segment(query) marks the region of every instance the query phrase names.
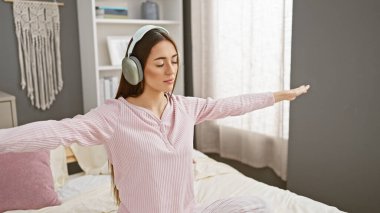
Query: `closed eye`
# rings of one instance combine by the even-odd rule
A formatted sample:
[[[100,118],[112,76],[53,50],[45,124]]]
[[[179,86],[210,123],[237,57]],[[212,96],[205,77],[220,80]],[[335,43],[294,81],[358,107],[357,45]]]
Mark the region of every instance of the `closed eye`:
[[[172,59],[171,63],[174,64],[178,64],[178,54],[176,54],[172,56],[171,61]],[[159,58],[155,58],[154,61],[164,60],[168,59],[165,57],[157,57]],[[164,67],[164,63],[160,64],[156,64],[155,66],[159,68]]]

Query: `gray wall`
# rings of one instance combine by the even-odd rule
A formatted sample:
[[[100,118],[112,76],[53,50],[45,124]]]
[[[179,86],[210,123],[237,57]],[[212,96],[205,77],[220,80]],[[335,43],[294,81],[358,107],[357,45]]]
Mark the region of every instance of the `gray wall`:
[[[303,83],[310,83],[312,87],[308,95],[297,100],[291,104],[290,115],[290,131],[288,185],[289,189],[298,193],[329,204],[334,205],[346,211],[359,213],[380,212],[380,71],[380,0],[294,0],[294,7],[292,57],[292,86],[297,86]]]
[[[13,19],[12,4],[0,0],[0,90],[14,95],[16,99],[17,112],[19,124],[23,124],[34,121],[52,119],[60,119],[73,116],[83,112],[80,61],[78,27],[76,3],[76,0],[64,0],[64,7],[60,7],[61,37],[61,56],[63,73],[64,87],[62,91],[56,97],[55,101],[50,109],[46,111],[42,111],[37,109],[31,105],[29,100],[26,95],[26,90],[21,90],[20,83],[20,75],[17,48],[16,38]]]

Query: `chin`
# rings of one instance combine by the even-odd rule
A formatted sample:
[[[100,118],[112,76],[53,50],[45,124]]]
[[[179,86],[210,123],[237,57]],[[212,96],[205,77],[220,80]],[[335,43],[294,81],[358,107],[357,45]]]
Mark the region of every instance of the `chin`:
[[[173,88],[172,86],[171,87],[167,87],[161,91],[165,92],[172,92]]]

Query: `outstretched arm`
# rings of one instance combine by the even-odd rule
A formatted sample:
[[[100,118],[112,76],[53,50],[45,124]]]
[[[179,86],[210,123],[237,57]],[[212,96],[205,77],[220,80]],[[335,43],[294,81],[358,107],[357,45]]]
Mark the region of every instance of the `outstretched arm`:
[[[303,94],[307,93],[307,92],[310,87],[310,85],[302,85],[302,86],[292,89],[283,91],[275,92],[273,94],[275,101],[275,103],[286,100],[290,101],[294,100],[299,96]]]
[[[202,122],[206,120],[211,120],[223,118],[229,116],[236,116],[273,105],[275,101],[273,94],[274,93],[269,92],[265,93],[261,93],[247,94],[236,96],[218,99],[207,98],[207,99],[192,97],[186,97],[179,101],[183,103],[179,105],[182,105],[188,113],[190,117],[194,118],[194,123],[197,124]]]
[[[6,129],[0,129],[0,153],[9,152],[27,152],[43,150],[50,150],[62,145],[68,146],[73,143],[78,143],[81,145],[87,146],[101,144],[108,140],[112,137],[117,121],[116,109],[111,102],[109,104],[103,105],[91,111],[84,115],[78,115],[71,119],[65,119],[58,121],[52,120],[35,122],[12,128]]]
[[[309,88],[309,85],[303,86],[293,89],[284,91],[274,92],[239,95],[239,96],[225,98],[219,99],[212,99],[210,98],[206,99],[191,97],[187,97],[179,101],[183,102],[182,104],[191,117],[193,117],[196,124],[200,123],[206,120],[212,120],[222,118],[229,116],[235,116],[245,114],[245,113],[271,106],[275,103],[280,101],[287,100],[293,100],[300,95],[306,93]]]

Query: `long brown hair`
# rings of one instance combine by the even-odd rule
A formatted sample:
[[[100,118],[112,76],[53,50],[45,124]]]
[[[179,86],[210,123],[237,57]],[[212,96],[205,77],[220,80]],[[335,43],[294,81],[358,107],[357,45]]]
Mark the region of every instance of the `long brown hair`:
[[[173,39],[167,34],[161,31],[156,29],[152,29],[145,34],[142,39],[138,41],[135,45],[131,54],[131,56],[135,56],[140,62],[144,71],[145,69],[146,61],[148,57],[153,46],[154,46],[161,41],[166,40],[170,41],[173,45],[178,55],[178,50],[176,45]],[[115,98],[116,100],[120,97],[126,98],[129,97],[138,97],[143,93],[144,89],[144,84],[145,78],[141,82],[136,85],[129,84],[125,79],[123,74],[121,74],[120,82]],[[115,184],[114,177],[114,172],[113,165],[109,162],[111,172],[112,180],[113,192],[117,205],[120,205],[121,201],[120,199],[119,192]],[[176,83],[179,67],[178,68],[173,88],[171,92],[172,95]],[[130,47],[132,40],[129,42],[128,49]],[[177,57],[178,63],[179,65],[179,57]]]

